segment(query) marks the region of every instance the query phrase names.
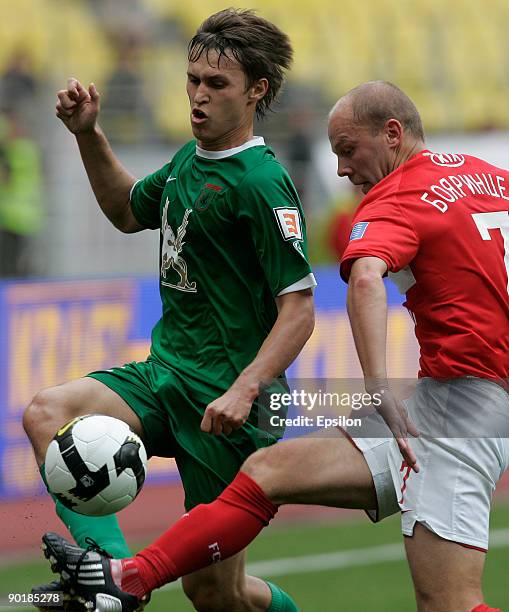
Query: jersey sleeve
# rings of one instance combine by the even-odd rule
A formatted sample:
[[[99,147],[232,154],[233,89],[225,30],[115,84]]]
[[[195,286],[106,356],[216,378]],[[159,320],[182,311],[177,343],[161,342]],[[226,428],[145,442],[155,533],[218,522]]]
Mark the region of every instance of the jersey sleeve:
[[[131,191],[130,198],[132,212],[139,223],[146,228],[151,229],[155,229],[160,228],[161,224],[160,206],[162,194],[171,171],[172,164],[170,161],[160,169],[140,180],[135,183]]]
[[[313,287],[316,283],[307,259],[307,242],[305,221],[301,205],[293,183],[284,168],[277,161],[266,161],[246,175],[237,188],[238,210],[239,219],[246,225],[264,274],[274,296]]]
[[[395,200],[383,201],[376,200],[365,207],[361,207],[355,216],[353,221],[348,245],[341,260],[340,269],[341,277],[348,282],[352,266],[355,260],[362,257],[377,257],[386,262],[389,272],[397,272],[408,265],[414,259],[419,247],[419,239],[407,215],[400,204]]]

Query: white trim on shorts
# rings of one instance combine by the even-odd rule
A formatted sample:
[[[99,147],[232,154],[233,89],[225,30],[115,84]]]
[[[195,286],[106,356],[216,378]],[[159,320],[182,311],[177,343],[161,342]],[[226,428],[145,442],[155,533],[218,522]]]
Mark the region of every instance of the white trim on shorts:
[[[377,508],[374,510],[367,509],[365,511],[370,520],[375,523],[395,514],[400,511],[388,460],[389,448],[395,442],[394,438],[354,438],[350,437],[351,441],[363,455],[371,472],[375,488],[377,503]]]

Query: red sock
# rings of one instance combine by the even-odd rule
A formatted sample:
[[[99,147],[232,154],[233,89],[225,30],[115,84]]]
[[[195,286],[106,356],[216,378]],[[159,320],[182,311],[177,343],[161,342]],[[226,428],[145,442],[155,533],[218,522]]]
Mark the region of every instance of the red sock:
[[[274,517],[278,509],[268,498],[256,482],[243,472],[239,472],[235,479],[214,502],[196,507],[184,516],[152,544],[138,553],[134,558],[122,560],[121,589],[139,596],[176,579],[231,556],[243,550]],[[132,571],[134,566],[138,569],[137,575]]]
[[[502,612],[501,609],[495,609],[490,607],[486,604],[483,603],[475,607],[471,612]]]

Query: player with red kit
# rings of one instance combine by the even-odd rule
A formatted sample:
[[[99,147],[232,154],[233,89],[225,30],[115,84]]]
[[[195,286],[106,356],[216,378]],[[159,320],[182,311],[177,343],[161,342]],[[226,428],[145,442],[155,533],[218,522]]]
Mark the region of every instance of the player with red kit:
[[[338,160],[338,176],[346,176],[366,194],[354,218],[349,244],[341,261],[341,276],[349,283],[347,307],[367,391],[382,398],[381,404],[360,429],[327,437],[313,436],[291,440],[251,455],[232,484],[212,503],[193,509],[150,546],[131,559],[111,561],[97,553],[74,548],[52,533],[43,537],[61,572],[74,573],[73,586],[79,591],[104,589],[118,598],[134,595],[135,599],[173,579],[242,550],[285,503],[304,503],[366,509],[375,521],[400,511],[406,550],[414,584],[419,612],[493,612],[484,602],[481,583],[488,540],[488,527],[492,493],[509,463],[509,396],[506,390],[509,371],[509,172],[467,155],[434,153],[426,149],[420,114],[406,94],[388,82],[373,82],[360,85],[338,101],[329,116],[329,140]],[[387,304],[383,278],[387,273],[406,295],[406,306],[414,319],[421,351],[419,381],[412,396],[404,403],[396,399],[390,387],[386,366]],[[88,587],[86,572],[99,564],[107,587]],[[386,429],[382,437],[369,432],[378,419]]]
[[[405,304],[413,318],[420,349],[419,383],[414,394],[406,403],[410,421],[403,406],[387,401],[386,420],[397,436],[405,463],[392,446],[387,456],[402,515],[402,529],[420,610],[468,611],[482,599],[481,579],[488,542],[489,514],[493,490],[509,463],[509,397],[506,391],[509,374],[509,172],[469,155],[435,153],[425,149],[416,113],[402,111],[399,122],[384,113],[377,113],[384,102],[399,93],[388,83],[372,83],[357,88],[337,104],[331,116],[329,132],[333,149],[338,156],[338,174],[361,186],[366,195],[354,216],[350,242],[341,261],[341,275],[349,284],[348,304],[352,328],[368,391],[390,394],[385,363],[386,302],[381,278],[387,273],[406,296]],[[361,450],[368,452],[376,440],[363,438],[355,440]],[[420,437],[407,442],[405,427],[419,430]],[[384,144],[394,148],[393,158],[385,156]],[[416,456],[421,469],[412,474]],[[369,164],[363,162],[368,151],[372,154]],[[405,130],[415,138],[405,139]]]

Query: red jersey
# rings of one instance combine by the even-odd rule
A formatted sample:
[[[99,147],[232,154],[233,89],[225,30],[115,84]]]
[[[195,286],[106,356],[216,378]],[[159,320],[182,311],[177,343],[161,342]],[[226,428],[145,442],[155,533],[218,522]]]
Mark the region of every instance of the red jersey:
[[[420,347],[420,376],[451,378],[470,375],[486,378],[509,378],[509,172],[472,156],[453,154],[441,154],[424,151],[411,158],[370,190],[357,209],[348,246],[341,261],[341,276],[347,282],[354,259],[367,256],[378,257],[386,262],[391,277],[406,295],[405,305],[414,316],[416,334]]]

